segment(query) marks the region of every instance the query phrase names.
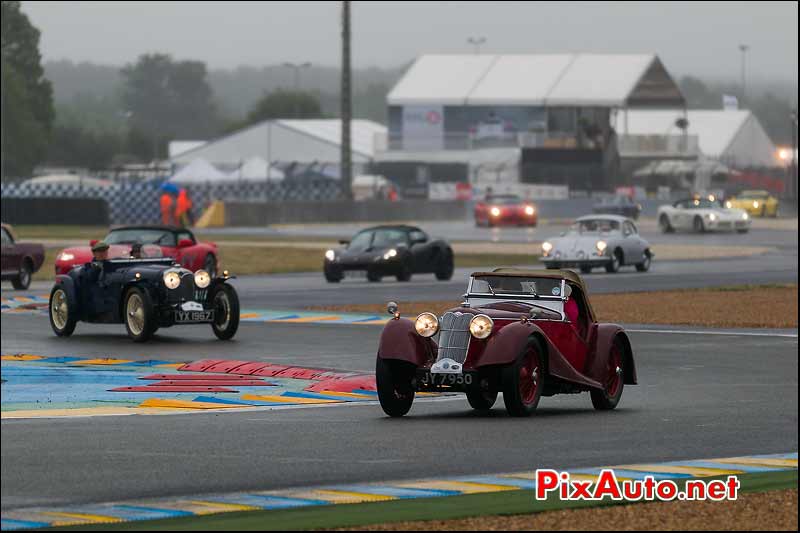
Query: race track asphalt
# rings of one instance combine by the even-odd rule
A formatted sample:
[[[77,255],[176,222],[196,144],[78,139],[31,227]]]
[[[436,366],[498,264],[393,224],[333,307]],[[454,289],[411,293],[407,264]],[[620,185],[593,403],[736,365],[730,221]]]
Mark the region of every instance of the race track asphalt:
[[[463,398],[419,401],[406,419],[386,419],[378,405],[354,404],[269,411],[2,421],[2,509],[147,497],[397,479],[526,470],[543,467],[559,468],[797,451],[797,388],[798,366],[796,329],[792,336],[702,335],[672,327],[675,332],[631,331],[641,384],[626,388],[619,410],[595,413],[587,395],[546,397],[533,419],[507,418],[500,400],[489,416],[473,414]],[[244,323],[233,342],[216,341],[207,326],[162,329],[151,343],[139,345],[128,342],[122,325],[102,326],[80,324],[72,339],[55,339],[44,316],[2,314],[2,353],[117,357],[185,361],[209,358],[253,360],[352,370],[373,370],[380,326],[313,324]],[[236,281],[245,309],[298,309],[308,306],[412,300],[458,300],[470,269],[459,269],[451,282],[437,282],[430,276],[418,276],[410,283],[347,280],[338,286],[325,283],[318,274],[243,277]],[[756,283],[797,282],[797,232],[783,232],[793,236],[794,244],[775,236],[776,251],[758,257],[702,261],[656,261],[650,273],[593,274],[586,277],[591,292],[634,291]],[[35,293],[47,292],[47,284],[37,284]],[[3,297],[15,295],[4,288]]]
[[[594,412],[587,394],[543,399],[536,417],[526,419],[507,418],[500,402],[487,417],[472,413],[463,398],[418,402],[407,419],[387,419],[378,405],[354,405],[237,413],[12,420],[2,421],[2,508],[106,501],[131,498],[424,477],[526,470],[538,467],[573,467],[792,451],[797,449],[797,337],[708,336],[685,333],[631,332],[641,384],[626,387],[621,405],[615,412]],[[225,354],[215,352],[219,342],[200,339],[201,332],[160,339],[148,346],[147,353],[180,360],[185,355],[278,361],[283,348],[272,348],[279,332],[294,339],[293,363],[366,370],[372,367],[379,326],[315,326],[246,324],[236,342],[225,344]],[[104,333],[62,346],[59,352],[84,355],[84,345],[97,344],[105,355],[135,356],[142,348],[126,342],[119,332]],[[22,331],[23,316],[3,318],[3,346]]]

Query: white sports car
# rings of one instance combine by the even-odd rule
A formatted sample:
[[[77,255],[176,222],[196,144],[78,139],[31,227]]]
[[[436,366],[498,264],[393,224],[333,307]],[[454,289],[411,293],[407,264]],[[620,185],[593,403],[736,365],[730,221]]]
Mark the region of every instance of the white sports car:
[[[660,206],[658,210],[658,221],[662,232],[669,233],[679,230],[687,230],[699,233],[710,231],[736,231],[743,234],[750,230],[751,222],[750,216],[742,209],[726,208],[711,198],[694,197],[678,201],[671,205]]]

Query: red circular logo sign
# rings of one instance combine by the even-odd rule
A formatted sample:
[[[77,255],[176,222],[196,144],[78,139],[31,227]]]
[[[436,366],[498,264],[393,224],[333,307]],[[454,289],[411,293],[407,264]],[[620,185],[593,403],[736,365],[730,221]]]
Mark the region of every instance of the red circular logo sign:
[[[440,113],[436,111],[429,111],[426,115],[426,121],[430,124],[437,124],[441,122],[442,118]]]

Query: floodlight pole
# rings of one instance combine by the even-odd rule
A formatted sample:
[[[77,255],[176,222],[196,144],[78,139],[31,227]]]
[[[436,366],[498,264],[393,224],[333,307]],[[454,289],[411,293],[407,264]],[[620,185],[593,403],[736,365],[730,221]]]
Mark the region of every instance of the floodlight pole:
[[[750,47],[749,45],[744,44],[740,44],[739,48],[741,52],[741,85],[743,105],[745,102],[747,97],[746,74],[746,55]]]
[[[350,0],[343,0],[342,5],[342,61],[341,84],[341,137],[340,176],[342,196],[348,200],[352,199],[351,185],[352,181],[351,137],[351,69],[350,26]]]
[[[798,122],[797,109],[793,109],[790,115],[791,123],[791,135],[792,143],[791,148],[790,171],[789,175],[790,183],[789,187],[791,191],[791,196],[797,206],[798,200],[798,177],[797,158],[798,142],[797,138],[798,128]]]

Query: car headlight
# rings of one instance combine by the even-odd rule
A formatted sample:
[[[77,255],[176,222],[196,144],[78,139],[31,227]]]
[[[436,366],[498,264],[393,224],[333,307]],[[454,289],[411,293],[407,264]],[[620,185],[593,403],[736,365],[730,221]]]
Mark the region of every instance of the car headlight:
[[[492,207],[490,211],[491,215],[496,217],[500,215],[500,209],[497,207]]]
[[[423,337],[431,337],[438,332],[439,326],[438,318],[433,313],[427,312],[423,312],[416,318],[415,325],[415,329],[418,334]]]
[[[708,216],[708,219],[713,222],[714,221],[715,221],[717,217],[716,216],[714,213],[710,213]]]
[[[749,219],[749,215],[747,213],[743,213],[742,215],[742,219],[744,220],[748,220]]]
[[[601,241],[597,241],[596,246],[597,251],[601,254],[604,253],[607,247],[607,243],[605,241],[599,240]]]
[[[74,254],[70,253],[62,252],[60,255],[59,259],[63,261],[71,261],[75,259],[75,258]]]
[[[195,285],[199,288],[203,289],[209,286],[211,279],[210,275],[207,271],[203,270],[198,270],[194,275]]]
[[[471,334],[478,339],[485,339],[491,334],[493,327],[493,321],[489,316],[480,314],[482,315],[476,315],[470,322],[469,329]]]
[[[525,209],[525,214],[529,216],[532,216],[535,212],[535,210],[533,206],[526,206]]]
[[[175,289],[180,286],[181,280],[179,273],[175,271],[168,271],[163,274],[163,279],[165,286],[169,289]]]
[[[392,258],[397,256],[397,250],[395,249],[389,249],[383,256],[383,260],[388,260]]]
[[[546,241],[542,243],[542,250],[544,254],[544,255],[548,255],[553,249],[553,245],[549,242]]]
[[[756,208],[758,208],[760,204],[759,203],[758,201],[754,201],[753,203],[753,207]]]
[[[335,254],[334,250],[327,250],[325,253],[325,258],[330,261],[333,261],[335,258]]]
[[[725,204],[726,208],[731,209],[733,206],[732,202],[727,200]]]

